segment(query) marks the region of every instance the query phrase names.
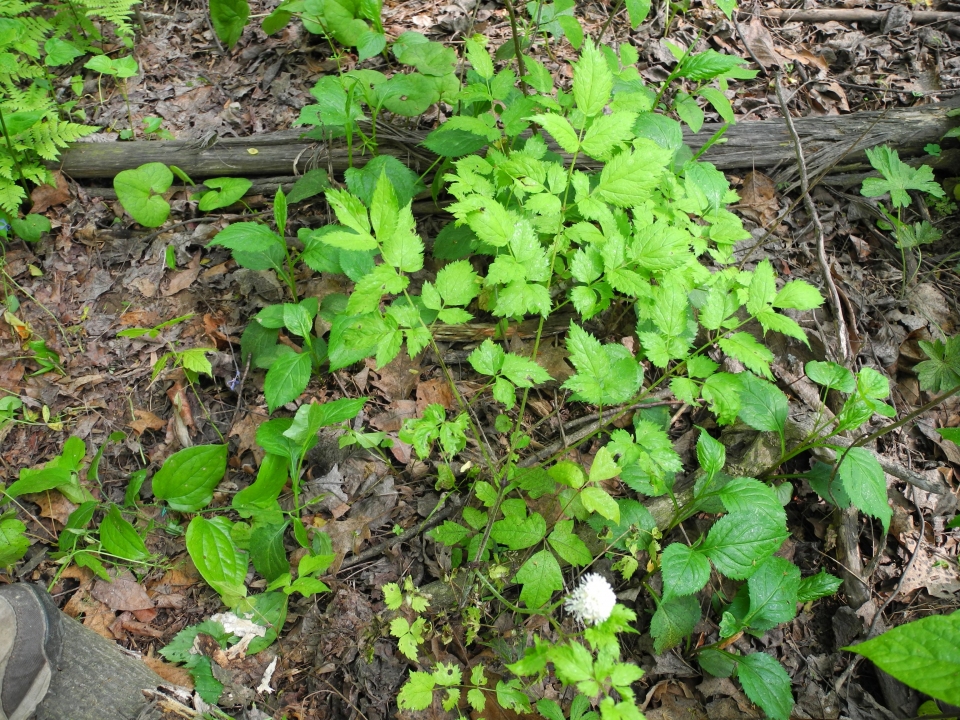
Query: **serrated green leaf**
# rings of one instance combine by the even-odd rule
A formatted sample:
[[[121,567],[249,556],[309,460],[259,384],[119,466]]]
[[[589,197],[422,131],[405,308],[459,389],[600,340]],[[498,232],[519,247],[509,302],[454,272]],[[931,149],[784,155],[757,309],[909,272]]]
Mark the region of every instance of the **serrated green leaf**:
[[[842,584],[842,580],[828,573],[822,569],[819,574],[801,579],[797,595],[798,602],[805,603],[835,594]]]
[[[407,681],[401,689],[397,697],[398,706],[402,709],[407,709],[417,711],[423,710],[430,706],[433,701],[433,693],[436,683],[431,673],[412,671]]]
[[[571,154],[577,152],[580,146],[580,141],[577,133],[567,119],[559,115],[551,114],[541,114],[526,118],[542,126],[556,141],[559,146],[566,152]]]
[[[461,260],[447,264],[437,273],[436,282],[436,289],[445,304],[455,306],[466,306],[480,293],[480,279],[468,260]]]
[[[521,550],[532,546],[544,538],[546,531],[546,523],[543,517],[538,513],[534,513],[524,518],[507,518],[494,523],[491,530],[491,537],[499,543],[507,546],[512,550]]]
[[[932,168],[924,165],[916,169],[902,162],[896,150],[885,145],[866,150],[867,156],[872,166],[881,173],[882,178],[868,178],[863,181],[861,192],[865,197],[878,197],[890,193],[893,208],[907,207],[910,203],[909,189],[931,194],[937,197],[944,197],[944,191],[934,179]]]
[[[676,596],[691,595],[702,589],[708,581],[710,576],[710,567],[709,560],[701,553],[679,542],[675,542],[669,545],[662,553],[661,561],[664,589],[663,598]]]
[[[284,355],[276,360],[267,372],[264,382],[264,394],[268,403],[268,408],[271,413],[278,407],[294,400],[300,396],[306,388],[310,378],[311,370],[311,359],[307,352],[299,353],[294,353]]]
[[[520,599],[530,608],[539,608],[549,601],[554,592],[563,589],[563,577],[559,564],[553,554],[548,550],[541,550],[526,561],[517,572],[514,581],[522,584]]]
[[[892,516],[892,510],[888,504],[885,474],[878,460],[869,450],[859,447],[853,447],[848,450],[838,470],[838,475],[843,483],[843,487],[855,507],[865,513],[881,520],[885,533]],[[840,448],[838,455],[844,451]]]
[[[610,157],[613,150],[634,137],[633,125],[637,117],[635,113],[622,111],[597,116],[584,133],[582,148],[590,156],[604,161]]]
[[[721,517],[710,530],[701,549],[710,559],[718,571],[733,579],[744,579],[753,574],[761,562],[777,550],[788,535],[784,523],[778,522],[767,515],[759,512],[736,512]]]
[[[758,631],[766,631],[781,623],[788,622],[796,616],[796,608],[800,583],[800,571],[796,566],[785,559],[777,557],[771,557],[762,563],[755,573],[747,580],[749,591],[749,610],[742,623]]]
[[[655,653],[660,654],[677,645],[692,632],[701,616],[700,606],[692,594],[661,601],[651,620],[650,632],[654,640]]]
[[[593,117],[600,114],[609,100],[613,85],[613,76],[602,54],[591,40],[587,40],[581,52],[579,62],[574,66],[573,95],[578,109],[588,117]]]
[[[741,384],[739,417],[754,429],[770,432],[776,432],[782,436],[784,432],[788,411],[788,402],[784,393],[771,383],[758,378],[750,373],[741,373],[740,378]]]
[[[789,676],[779,662],[765,653],[753,653],[740,659],[737,668],[737,676],[745,692],[750,699],[762,708],[771,720],[789,720],[794,703],[791,691],[791,682]]]
[[[587,486],[581,490],[580,498],[584,508],[590,512],[594,512],[611,521],[617,525],[620,521],[620,510],[618,505],[614,499],[605,491],[599,487],[591,486]]]
[[[564,560],[572,565],[579,566],[589,565],[593,559],[592,554],[583,541],[573,531],[573,520],[564,520],[556,523],[548,538],[548,542],[555,552]]]
[[[753,336],[746,332],[740,332],[728,337],[719,339],[718,344],[725,353],[738,360],[748,369],[757,375],[761,375],[771,380],[774,379],[770,370],[770,364],[774,359],[773,353],[766,347],[758,342]]]
[[[915,368],[920,384],[921,389],[932,392],[943,393],[960,384],[960,335],[947,339],[945,343],[939,339],[932,342],[920,340],[919,345],[929,359],[918,363]]]
[[[651,190],[658,185],[664,170],[672,155],[652,141],[645,138],[639,138],[633,142],[634,150],[618,155],[605,165],[600,174],[599,182],[594,192],[600,199],[620,207],[632,207],[642,204],[649,196]]]
[[[960,704],[960,610],[944,616],[934,615],[899,626],[863,643],[842,649],[857,653],[869,659],[880,669],[921,692],[954,705]]]

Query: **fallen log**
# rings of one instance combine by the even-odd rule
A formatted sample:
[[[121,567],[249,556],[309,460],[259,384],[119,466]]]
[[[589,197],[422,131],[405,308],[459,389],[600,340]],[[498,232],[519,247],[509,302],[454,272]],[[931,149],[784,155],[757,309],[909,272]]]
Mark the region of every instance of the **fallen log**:
[[[301,130],[287,130],[244,138],[224,138],[206,148],[190,141],[79,142],[64,151],[58,163],[50,165],[74,179],[111,178],[119,172],[153,161],[177,166],[194,178],[225,176],[244,177],[298,175],[317,167],[339,174],[349,166],[348,152],[341,142],[326,143],[301,139]],[[813,178],[831,167],[847,172],[867,169],[864,149],[883,144],[895,145],[903,159],[925,156],[924,145],[938,142],[957,121],[946,114],[960,105],[958,97],[943,102],[877,112],[870,111],[838,116],[796,118],[794,124],[807,154],[807,168]],[[762,168],[778,182],[790,182],[797,176],[790,137],[783,120],[747,121],[729,127],[721,142],[712,146],[703,157],[720,169]],[[392,128],[386,133],[382,123],[377,127],[381,153],[396,156],[418,171],[425,171],[437,158],[420,145],[427,131]],[[685,132],[684,141],[696,152],[719,130],[720,124],[707,123],[699,133]],[[955,164],[957,159],[949,150],[937,158],[926,156],[923,161],[935,167]],[[354,148],[354,165],[363,165],[370,156],[360,156]],[[580,166],[590,168],[589,160]]]

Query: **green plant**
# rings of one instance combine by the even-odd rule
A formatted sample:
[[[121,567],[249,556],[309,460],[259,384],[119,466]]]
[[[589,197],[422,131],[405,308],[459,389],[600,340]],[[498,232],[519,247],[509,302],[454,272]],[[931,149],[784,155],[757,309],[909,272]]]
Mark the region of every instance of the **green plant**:
[[[928,193],[936,198],[945,198],[943,188],[934,180],[932,168],[924,165],[916,169],[902,162],[896,150],[884,145],[866,150],[871,166],[881,174],[881,178],[865,178],[860,193],[866,197],[883,197],[889,194],[890,202],[895,215],[880,207],[890,224],[887,229],[892,229],[901,253],[903,272],[903,291],[913,281],[914,277],[907,277],[906,251],[916,249],[918,263],[922,256],[919,247],[939,240],[943,234],[926,220],[912,224],[903,221],[902,212],[911,202],[908,192],[913,191]]]
[[[7,3],[0,10],[3,27],[0,37],[0,49],[7,60],[0,72],[0,90],[4,98],[0,105],[0,128],[3,138],[0,148],[0,208],[14,218],[29,192],[28,182],[38,184],[51,183],[54,178],[42,161],[55,161],[60,149],[83,136],[95,132],[96,128],[70,121],[70,116],[75,114],[75,100],[59,103],[52,90],[56,82],[51,73],[86,54],[102,52],[94,44],[104,40],[102,22],[111,23],[116,36],[130,46],[132,33],[129,17],[136,0],[74,0],[70,2],[24,3]],[[72,84],[75,93],[82,91],[82,81]]]
[[[170,211],[170,205],[163,196],[173,183],[173,174],[167,166],[158,162],[153,162],[142,165],[136,169],[120,171],[115,177],[113,183],[118,199],[123,207],[137,222],[146,227],[159,227],[166,221]]]
[[[896,627],[876,637],[854,646],[842,648],[868,658],[878,667],[909,686],[936,699],[955,705],[960,704],[960,683],[956,682],[960,674],[960,611],[943,616],[931,616]],[[934,706],[933,714],[939,714],[940,710]]]

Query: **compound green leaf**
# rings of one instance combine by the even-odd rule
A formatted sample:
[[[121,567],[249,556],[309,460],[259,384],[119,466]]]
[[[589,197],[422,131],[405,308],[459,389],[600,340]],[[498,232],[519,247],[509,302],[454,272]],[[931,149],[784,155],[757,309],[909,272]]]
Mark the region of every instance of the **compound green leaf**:
[[[182,512],[195,512],[207,506],[213,498],[213,491],[225,473],[228,448],[227,445],[201,445],[181,450],[167,458],[162,467],[153,477],[153,492],[155,497],[166,501],[172,509]]]
[[[746,368],[757,374],[772,380],[773,376],[770,370],[770,364],[774,358],[773,353],[766,347],[758,342],[753,336],[746,332],[739,332],[729,337],[719,339],[718,343],[721,349],[727,354],[743,363]]]
[[[559,146],[567,153],[574,153],[580,148],[580,141],[577,133],[567,119],[559,115],[551,114],[539,114],[526,119],[537,123],[547,131],[556,141]]]
[[[507,546],[512,550],[520,550],[532,546],[541,540],[546,535],[546,523],[543,517],[538,513],[534,513],[522,519],[515,517],[503,519],[494,523],[491,530],[491,537],[499,543]]]
[[[750,426],[758,430],[777,433],[783,435],[788,412],[788,402],[784,393],[771,383],[758,378],[750,373],[741,373],[740,378],[741,384],[739,417]]]
[[[645,138],[638,138],[634,143],[634,151],[621,153],[608,162],[601,172],[599,182],[594,192],[601,199],[621,207],[632,207],[640,204],[648,198],[651,190],[658,185],[664,169],[671,158],[671,154],[652,141]]]

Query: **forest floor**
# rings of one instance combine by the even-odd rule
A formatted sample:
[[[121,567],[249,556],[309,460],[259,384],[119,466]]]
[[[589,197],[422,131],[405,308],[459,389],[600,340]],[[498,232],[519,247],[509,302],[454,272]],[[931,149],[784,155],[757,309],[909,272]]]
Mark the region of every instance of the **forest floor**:
[[[212,235],[245,212],[242,207],[203,217],[185,191],[171,195],[173,228],[152,233],[137,226],[117,202],[94,191],[110,181],[75,181],[62,175],[60,186],[34,192],[35,209],[49,216],[54,230],[37,245],[10,244],[3,260],[20,307],[0,325],[0,387],[21,397],[27,415],[0,425],[0,482],[11,484],[21,470],[57,456],[69,435],[84,440],[90,456],[103,447],[95,497],[122,503],[131,473],[156,470],[171,453],[185,446],[229,440],[229,470],[214,499],[215,506],[252,481],[262,454],[254,435],[267,414],[260,371],[244,372],[239,361],[239,336],[260,307],[283,300],[282,286],[265,274],[238,268],[223,248],[205,248]],[[422,522],[441,502],[433,469],[397,442],[390,464],[323,443],[306,471],[314,493],[327,495],[315,508],[315,523],[329,533],[339,557],[325,580],[333,592],[290,604],[271,696],[254,692],[275,649],[221,670],[237,707],[222,706],[237,717],[260,717],[250,703],[274,718],[382,718],[395,716],[395,697],[410,667],[384,629],[381,585],[411,577],[418,587],[443,577],[447,560],[431,539],[415,536],[358,563],[357,555]],[[795,620],[749,643],[775,653],[792,676],[797,718],[904,718],[916,715],[917,694],[889,691],[869,665],[838,649],[861,637],[892,592],[881,622],[887,627],[960,607],[959,530],[944,527],[957,512],[960,450],[933,430],[960,425],[960,401],[952,399],[883,439],[879,448],[891,463],[939,478],[951,492],[930,494],[889,478],[894,517],[888,537],[864,520],[859,540],[869,601],[852,609],[845,593],[804,606]],[[769,17],[761,3],[741,9],[735,26],[712,4],[699,2],[670,21],[669,39],[763,62],[766,71],[754,80],[730,83],[738,123],[782,117],[772,78],[779,67],[793,116],[823,116],[939,102],[960,91],[960,25],[911,23],[895,12],[884,22],[792,22]],[[214,38],[202,0],[146,0],[134,52],[142,72],[127,82],[134,123],[153,116],[177,139],[243,137],[291,127],[317,79],[337,68],[327,45],[296,22],[269,38],[253,22],[230,52]],[[819,186],[813,190],[859,365],[874,367],[890,377],[893,406],[904,415],[927,400],[912,369],[923,357],[917,342],[960,331],[956,205],[929,208],[945,239],[926,248],[915,278],[904,289],[900,256],[884,243],[857,193]],[[74,505],[57,492],[26,496],[18,505],[34,546],[16,569],[17,579],[48,584],[61,607],[104,636],[144,655],[160,675],[185,685],[191,678],[156,655],[177,632],[220,611],[220,600],[191,567],[183,540],[151,501],[149,479],[141,491],[140,526],[151,527],[146,544],[162,560],[111,593],[87,568],[62,568],[48,557]],[[431,403],[453,405],[434,356],[412,361],[402,355],[378,371],[372,360],[312,380],[303,400],[369,396],[362,422],[395,437],[401,423]],[[706,677],[678,651],[655,657],[648,634],[629,640],[627,653],[646,670],[639,697],[650,720],[760,718],[760,713],[731,681]],[[472,0],[409,0],[384,7],[384,27],[391,37],[411,29],[456,44],[471,25],[500,46],[511,34],[504,6]],[[807,574],[822,568],[840,576],[830,509],[799,480],[787,509],[791,534],[783,551]],[[750,262],[771,259],[779,273],[821,284],[810,219],[800,203],[778,221]],[[486,643],[466,646],[458,613],[441,611],[431,620],[439,632],[431,652],[466,664],[480,652],[493,663],[512,651],[509,630],[516,619],[506,610],[484,616]],[[610,23],[603,40],[635,45],[643,78],[653,84],[665,78],[674,59],[662,43],[668,8],[664,2],[633,32],[623,10]],[[799,196],[782,194],[765,174],[746,170],[726,173],[742,197],[738,209],[755,238]],[[89,76],[82,105],[92,123],[106,128],[95,140],[113,143],[129,124],[127,105],[108,78]],[[781,386],[799,407],[805,402],[794,384],[803,361],[828,357],[838,342],[826,318],[810,350],[792,344],[775,362]],[[527,409],[536,449],[557,440],[571,415],[554,416],[556,389],[534,391]],[[158,359],[171,350],[210,346],[213,374],[192,387],[175,367],[151,378]],[[671,435],[690,468],[697,426],[709,422],[703,409],[685,407],[672,418]],[[558,41],[534,50],[561,83],[569,80],[570,45]],[[653,604],[636,580],[617,584],[618,595],[646,624]],[[28,332],[60,356],[62,372],[47,371],[19,344]],[[609,18],[610,4],[589,1],[576,8],[587,34],[596,36]],[[291,226],[317,226],[329,215],[321,198],[291,207]],[[342,277],[304,278],[304,294],[321,297],[348,287]],[[124,328],[148,328],[187,315],[154,338],[117,336]],[[559,347],[547,353],[554,377],[571,374]],[[433,237],[447,220],[434,214],[419,223],[424,237]],[[850,0],[843,8],[885,11],[890,5]],[[245,199],[253,211],[269,208],[269,196]],[[436,108],[418,122],[428,129],[442,120]],[[462,354],[471,343],[451,341],[443,349]],[[716,630],[705,620],[694,639]],[[587,461],[596,446],[580,449]]]

